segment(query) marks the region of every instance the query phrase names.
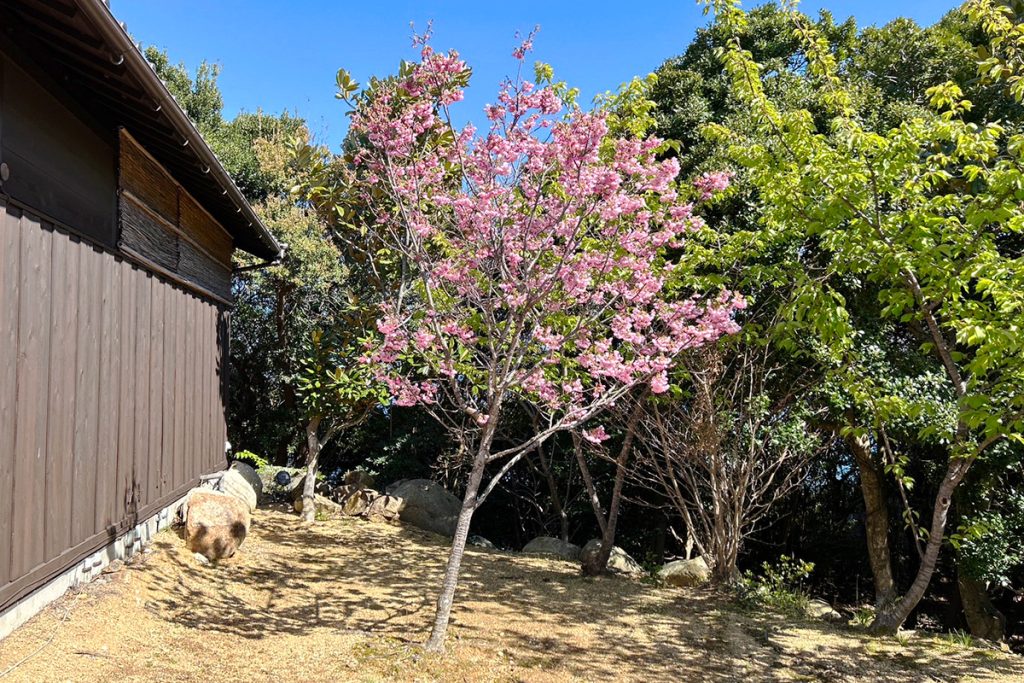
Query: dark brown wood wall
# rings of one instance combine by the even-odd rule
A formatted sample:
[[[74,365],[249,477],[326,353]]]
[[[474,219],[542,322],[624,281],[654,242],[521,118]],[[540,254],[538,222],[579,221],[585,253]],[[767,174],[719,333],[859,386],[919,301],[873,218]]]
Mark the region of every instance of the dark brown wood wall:
[[[57,220],[73,226],[78,232],[112,248],[116,238],[117,176],[116,131],[96,128],[67,97],[59,97],[60,87],[33,69],[31,73],[3,53],[3,41],[0,35],[0,160],[7,165],[8,179],[2,183],[3,192]]]
[[[0,611],[183,494],[204,474],[224,465],[227,308],[158,277],[122,257],[80,239],[0,198]]]

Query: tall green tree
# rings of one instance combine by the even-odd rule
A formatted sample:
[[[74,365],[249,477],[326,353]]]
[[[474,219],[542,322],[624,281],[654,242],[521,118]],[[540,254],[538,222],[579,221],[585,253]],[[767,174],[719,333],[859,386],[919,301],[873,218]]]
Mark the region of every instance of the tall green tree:
[[[282,260],[267,265],[240,253],[233,287],[235,306],[232,317],[231,369],[234,374],[229,405],[229,436],[234,444],[265,454],[280,464],[296,458],[304,447],[308,453],[309,391],[300,392],[299,379],[308,374],[313,335],[334,339],[329,329],[340,314],[351,307],[350,271],[332,233],[332,223],[301,197],[292,192],[297,181],[317,171],[320,158],[297,159],[292,151],[297,145],[314,149],[303,120],[285,112],[279,115],[242,112],[232,119],[224,117],[222,95],[217,83],[220,67],[203,61],[192,75],[183,63],[173,64],[166,53],[151,47],[145,51],[149,61],[224,164],[228,172],[285,250]]]
[[[795,315],[817,314],[810,302],[823,298],[834,302],[832,316],[823,316],[816,325],[819,340],[840,357],[846,354],[853,334],[831,278],[855,278],[873,283],[882,316],[914,331],[919,351],[942,366],[945,388],[956,400],[950,419],[929,424],[921,436],[935,436],[947,445],[948,460],[936,494],[917,575],[902,598],[878,611],[873,627],[876,632],[894,632],[922,599],[936,566],[954,493],[974,464],[1001,440],[1024,441],[1024,357],[1019,334],[1024,323],[1024,276],[1019,251],[1004,248],[1024,227],[1024,176],[1019,160],[1024,138],[1010,134],[996,121],[978,125],[965,118],[972,107],[956,84],[948,83],[928,89],[932,112],[909,118],[897,127],[878,133],[857,117],[853,94],[838,73],[837,62],[824,37],[798,13],[791,13],[794,29],[804,46],[808,70],[828,121],[819,128],[809,110],[780,106],[763,88],[761,69],[740,39],[748,18],[735,2],[713,2],[717,24],[732,37],[721,55],[734,96],[752,112],[757,138],[717,125],[714,134],[730,144],[730,154],[745,170],[763,205],[761,220],[766,230],[795,231],[815,238],[830,257],[826,278],[804,277],[793,310]],[[922,407],[897,395],[879,395],[879,386],[864,385],[862,373],[844,369],[835,376],[884,422],[920,411]],[[987,24],[995,49],[1016,32],[1016,24]],[[1013,89],[1012,68],[989,71]],[[971,13],[999,12],[988,3],[968,3]]]

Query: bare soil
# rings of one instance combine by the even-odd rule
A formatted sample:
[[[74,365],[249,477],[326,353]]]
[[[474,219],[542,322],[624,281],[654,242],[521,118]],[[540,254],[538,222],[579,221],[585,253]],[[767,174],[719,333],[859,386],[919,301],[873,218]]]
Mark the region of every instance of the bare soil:
[[[962,681],[1024,681],[1024,659],[993,649],[960,647],[943,638],[910,635],[899,639],[874,639],[855,629],[742,611],[724,596],[708,591],[665,588],[617,578],[587,579],[571,563],[497,551],[468,549],[447,653],[429,656],[418,646],[427,636],[448,547],[443,538],[413,529],[339,518],[302,527],[296,516],[282,509],[258,510],[249,536],[237,557],[215,566],[199,565],[172,530],[159,534],[150,551],[128,564],[114,567],[100,581],[70,593],[0,643],[0,681],[233,681],[284,682],[413,680],[420,681]]]

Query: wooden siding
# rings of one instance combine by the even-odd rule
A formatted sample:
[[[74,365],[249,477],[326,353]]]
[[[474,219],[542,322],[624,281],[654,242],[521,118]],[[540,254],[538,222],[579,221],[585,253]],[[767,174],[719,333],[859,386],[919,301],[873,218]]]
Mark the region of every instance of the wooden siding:
[[[159,272],[201,292],[227,302],[231,295],[231,258],[233,250],[233,238],[123,129],[120,134],[119,218],[120,222],[119,248]]]
[[[202,474],[223,467],[226,427],[224,418],[227,309],[166,281],[110,252],[94,246],[0,199],[0,610],[112,540],[119,533],[186,492]]]
[[[9,179],[2,184],[4,193],[54,219],[74,226],[77,231],[109,247],[114,246],[116,225],[116,137],[113,129],[93,128],[62,92],[60,85],[17,65],[13,59],[0,52],[0,120],[0,159],[8,165]]]

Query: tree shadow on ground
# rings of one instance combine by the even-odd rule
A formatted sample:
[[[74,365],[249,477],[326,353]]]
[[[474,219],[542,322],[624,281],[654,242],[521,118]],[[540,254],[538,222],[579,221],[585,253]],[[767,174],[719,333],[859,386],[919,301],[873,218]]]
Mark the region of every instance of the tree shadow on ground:
[[[1013,659],[989,657],[983,652],[950,649],[923,639],[906,644],[873,639],[847,628],[815,623],[791,623],[776,615],[743,613],[715,592],[663,588],[617,578],[584,578],[571,563],[499,551],[467,549],[451,632],[458,645],[499,654],[530,670],[601,680],[772,680],[796,677],[803,680],[955,680],[969,675],[1014,680],[1024,674],[1024,665]],[[235,557],[218,565],[200,566],[172,535],[158,541],[162,556],[136,568],[147,589],[147,608],[158,617],[188,628],[225,633],[245,639],[307,634],[317,629],[338,629],[406,643],[420,643],[427,635],[447,555],[447,539],[414,529],[340,519],[303,527],[295,516],[280,509],[258,511],[246,543]]]

